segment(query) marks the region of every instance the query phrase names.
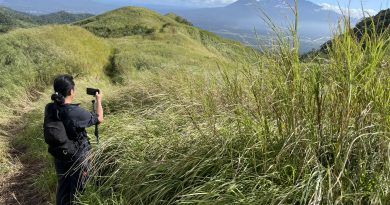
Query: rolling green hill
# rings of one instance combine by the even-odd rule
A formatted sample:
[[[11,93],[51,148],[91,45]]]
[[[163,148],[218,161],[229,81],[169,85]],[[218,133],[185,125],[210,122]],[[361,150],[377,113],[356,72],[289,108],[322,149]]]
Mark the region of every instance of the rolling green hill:
[[[0,34],[17,28],[28,28],[40,25],[51,24],[62,24],[75,22],[93,16],[90,14],[73,14],[66,12],[58,12],[49,14],[41,15],[34,15],[26,13],[20,12],[4,7],[0,7]]]
[[[179,24],[174,20],[168,17],[165,17],[153,11],[144,8],[132,7],[125,7],[127,8],[122,8],[108,12],[102,15],[100,15],[75,23],[75,24],[83,27],[99,36],[106,37],[120,37],[132,35],[145,34],[143,35],[151,34],[157,31],[165,25],[171,24],[175,25]]]
[[[143,8],[133,7],[125,7],[75,23],[92,32],[99,36],[107,38],[114,46],[112,61],[114,65],[116,78],[123,80],[127,76],[125,73],[137,70],[162,69],[175,67],[190,68],[196,70],[207,70],[212,67],[215,68],[217,63],[221,63],[225,66],[236,66],[235,62],[244,61],[250,58],[254,61],[255,55],[255,51],[237,42],[222,38],[212,33],[191,26],[189,22],[185,22],[184,19],[172,14],[165,16],[160,15],[152,11]]]
[[[80,21],[71,25],[51,26],[14,30],[0,36],[0,87],[1,91],[0,104],[3,108],[0,112],[0,179],[8,179],[11,189],[0,186],[0,193],[9,193],[16,190],[7,204],[27,202],[41,204],[53,201],[56,181],[53,165],[42,136],[42,110],[52,92],[50,82],[57,73],[70,73],[76,76],[76,101],[89,109],[91,98],[83,94],[86,87],[97,87],[103,90],[106,120],[101,126],[101,145],[95,145],[90,158],[92,166],[87,189],[77,200],[82,204],[336,204],[389,204],[390,160],[388,155],[390,118],[389,90],[390,76],[387,54],[390,46],[382,35],[377,38],[362,38],[363,43],[355,41],[353,36],[345,35],[329,53],[325,62],[315,58],[302,62],[297,51],[289,42],[280,42],[262,54],[237,42],[224,39],[212,33],[197,28],[172,13],[164,16],[143,8],[126,7]],[[11,179],[21,179],[30,186],[20,186]],[[19,160],[15,160],[11,146],[19,153]],[[43,196],[37,201],[31,201],[35,196]]]

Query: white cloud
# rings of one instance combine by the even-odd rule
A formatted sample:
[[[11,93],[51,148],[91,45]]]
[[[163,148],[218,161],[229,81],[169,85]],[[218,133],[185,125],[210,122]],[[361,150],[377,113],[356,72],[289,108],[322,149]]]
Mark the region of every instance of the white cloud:
[[[377,11],[372,9],[364,9],[364,13],[362,10],[363,9],[354,9],[350,8],[340,7],[338,5],[334,5],[326,3],[320,3],[322,4],[318,4],[322,7],[322,10],[325,10],[337,12],[337,13],[342,14],[348,15],[348,13],[349,13],[351,17],[357,18],[359,19],[363,17],[363,16],[374,15],[378,12]]]

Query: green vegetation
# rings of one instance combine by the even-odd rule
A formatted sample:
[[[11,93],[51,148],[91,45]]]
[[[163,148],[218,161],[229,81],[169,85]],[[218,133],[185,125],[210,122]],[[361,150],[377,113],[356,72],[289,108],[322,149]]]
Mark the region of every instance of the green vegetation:
[[[2,94],[0,98],[1,111],[0,122],[2,122],[14,115],[24,106],[28,99],[26,93],[32,96],[35,95],[51,84],[52,79],[55,74],[63,72],[68,73],[98,76],[103,72],[103,67],[108,63],[107,59],[110,54],[110,48],[107,43],[81,28],[69,26],[49,26],[25,30],[18,30],[0,36],[0,65],[2,69],[0,71],[0,91]],[[25,101],[17,96],[26,96]]]
[[[79,14],[75,14],[62,11],[59,12],[42,15],[35,17],[36,21],[40,24],[63,24],[70,23],[82,20],[90,17],[94,15],[90,14],[83,13]]]
[[[181,23],[189,26],[193,26],[193,24],[191,22],[184,18],[173,13],[167,13],[169,14],[164,15],[173,19],[179,23]]]
[[[10,9],[4,7],[0,7],[0,33],[6,32],[12,29],[17,28],[22,28],[31,27],[34,25],[34,21],[31,17],[31,16],[25,13],[14,11]]]
[[[251,57],[254,59],[254,52],[245,57],[245,54],[251,52],[251,49],[245,47],[238,43],[230,43],[230,41],[219,39],[216,35],[206,33],[197,29],[192,29],[191,37],[188,33],[172,33],[168,28],[168,32],[158,33],[147,36],[134,36],[116,39],[109,39],[115,49],[114,55],[112,60],[111,77],[117,82],[124,82],[131,81],[135,72],[147,70],[161,71],[174,68],[191,70],[193,73],[198,72],[208,72],[212,70],[215,72],[218,64],[224,67],[232,68],[238,65],[239,61],[242,61]]]
[[[114,38],[132,35],[146,35],[151,34],[160,29],[165,25],[169,24],[172,25],[177,25],[178,23],[174,20],[168,17],[163,16],[153,11],[144,8],[132,7],[125,7],[105,13],[105,14],[96,16],[76,23],[75,24],[83,27],[99,36],[106,37],[114,37]]]
[[[11,9],[4,7],[0,7],[0,33],[4,33],[17,28],[28,28],[40,25],[53,24],[62,24],[75,22],[93,16],[90,14],[73,14],[65,12],[60,12],[42,15],[34,15],[26,13],[15,11]]]
[[[176,21],[174,15],[162,16],[142,8],[126,7],[76,23],[93,33],[76,26],[52,26],[30,29],[20,29],[0,36],[1,79],[0,90],[9,94],[0,99],[6,108],[20,101],[33,90],[40,90],[40,98],[25,97],[36,109],[25,116],[29,123],[17,137],[15,143],[27,146],[25,158],[42,160],[45,168],[34,179],[34,186],[40,193],[51,193],[47,198],[53,199],[55,180],[54,171],[40,132],[42,108],[49,98],[51,78],[57,73],[66,72],[80,75],[77,79],[78,100],[87,108],[89,99],[81,93],[89,84],[105,90],[106,121],[101,126],[102,142],[91,155],[92,169],[87,191],[78,198],[82,204],[390,204],[390,139],[389,135],[390,119],[390,74],[387,54],[390,46],[387,36],[383,33],[371,35],[367,31],[358,39],[351,28],[334,40],[325,59],[300,59],[297,37],[292,45],[282,36],[276,35],[277,44],[261,55],[239,43],[227,40],[210,33]],[[11,122],[12,115],[7,110],[0,114],[4,122]],[[153,30],[153,32],[131,32],[136,26]]]

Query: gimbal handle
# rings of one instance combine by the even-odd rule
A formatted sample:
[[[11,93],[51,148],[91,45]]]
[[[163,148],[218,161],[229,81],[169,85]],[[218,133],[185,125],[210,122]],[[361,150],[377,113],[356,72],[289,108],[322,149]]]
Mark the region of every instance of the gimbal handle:
[[[100,123],[95,124],[95,131],[94,133],[96,137],[97,144],[99,144],[99,130],[98,125]],[[94,100],[92,100],[93,110],[94,113],[96,113],[96,101]]]

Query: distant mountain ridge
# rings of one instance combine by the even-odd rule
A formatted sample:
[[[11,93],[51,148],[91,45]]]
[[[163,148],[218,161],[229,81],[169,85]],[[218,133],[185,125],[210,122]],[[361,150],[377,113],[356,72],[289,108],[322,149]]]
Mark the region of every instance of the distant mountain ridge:
[[[31,13],[44,14],[56,12],[61,11],[65,11],[75,13],[98,13],[106,11],[115,8],[115,6],[111,6],[108,4],[104,4],[91,0],[43,0],[2,0],[0,3],[2,5],[16,10]]]
[[[275,21],[286,20],[286,17],[293,18],[293,13],[291,9],[294,9],[295,5],[295,0],[239,0],[225,7],[225,8],[229,8],[245,10],[253,15],[253,11],[257,16],[263,12],[270,17]],[[299,9],[299,16],[301,21],[319,21],[317,20],[326,21],[332,21],[337,20],[340,15],[335,12],[331,12],[323,10],[321,6],[306,0],[300,0],[298,5]]]
[[[386,9],[381,11],[376,15],[371,18],[372,17],[367,17],[358,23],[354,29],[354,31],[358,37],[360,39],[365,30],[369,30],[368,31],[371,35],[375,33],[379,35],[383,33],[385,33],[389,34],[390,28],[390,9]]]
[[[352,30],[352,34],[356,36],[356,38],[358,41],[362,40],[363,36],[367,33],[370,38],[375,35],[378,36],[383,35],[387,35],[387,38],[390,34],[390,9],[380,11],[377,15],[371,17],[367,17],[363,19],[358,23],[356,25]],[[334,39],[332,39],[323,44],[319,50],[312,53],[316,54],[320,52],[324,52],[327,53],[329,48],[331,48],[334,41]]]
[[[261,19],[266,15],[277,25],[286,27],[295,19],[292,10],[295,5],[295,0],[240,0],[224,7],[175,11],[175,12],[191,21],[197,26],[217,33],[223,36],[246,42],[248,44],[257,45],[258,42],[254,34],[255,28],[260,37],[266,39],[270,34],[270,27]],[[324,10],[321,6],[306,0],[300,0],[298,5],[299,15],[299,32],[301,36],[303,51],[309,51],[314,48],[318,48],[321,44],[330,39],[331,33],[331,24],[336,24],[341,15],[335,12]],[[351,20],[356,23],[356,18]]]
[[[33,25],[34,24],[34,20],[30,14],[25,13],[12,10],[5,7],[0,7],[0,33],[5,32],[15,27],[28,27]]]
[[[27,13],[16,11],[9,8],[0,6],[0,34],[16,28],[24,28],[33,27],[38,25],[53,24],[63,24],[70,23],[82,20],[94,16],[91,14],[82,13],[78,14],[74,14],[63,11],[42,15],[35,15]]]

